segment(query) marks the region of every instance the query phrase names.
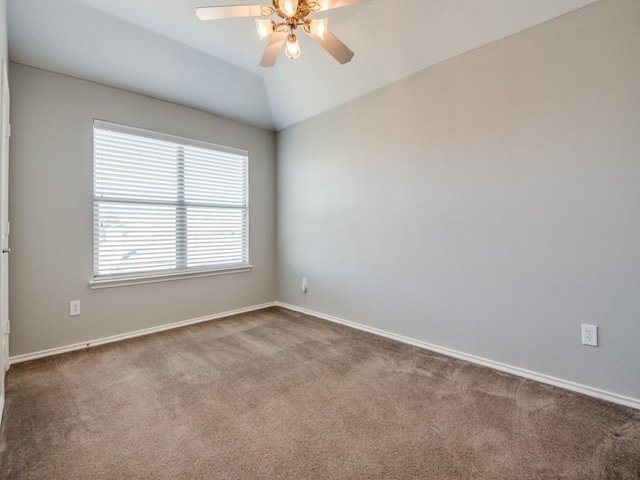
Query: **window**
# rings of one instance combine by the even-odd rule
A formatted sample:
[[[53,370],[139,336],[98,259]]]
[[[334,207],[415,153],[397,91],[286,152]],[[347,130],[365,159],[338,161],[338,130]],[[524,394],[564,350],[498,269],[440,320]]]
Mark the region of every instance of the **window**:
[[[248,248],[248,157],[245,151],[95,120],[94,125],[94,280],[93,287],[167,279],[178,276],[222,273],[249,269]]]

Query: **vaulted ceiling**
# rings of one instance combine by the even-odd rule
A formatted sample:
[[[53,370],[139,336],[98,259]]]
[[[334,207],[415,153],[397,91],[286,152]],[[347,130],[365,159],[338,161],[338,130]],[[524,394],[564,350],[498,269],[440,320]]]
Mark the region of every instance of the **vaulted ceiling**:
[[[258,66],[267,40],[258,41],[253,19],[243,18],[203,22],[195,16],[195,7],[229,4],[260,3],[252,0],[8,0],[9,59],[16,62],[82,78],[178,103],[269,129],[282,129],[450,58],[526,29],[596,1],[592,0],[373,0],[326,12],[330,29],[355,52],[354,60],[341,66],[309,38],[300,35],[302,54],[296,61],[281,56],[274,68],[264,69]]]

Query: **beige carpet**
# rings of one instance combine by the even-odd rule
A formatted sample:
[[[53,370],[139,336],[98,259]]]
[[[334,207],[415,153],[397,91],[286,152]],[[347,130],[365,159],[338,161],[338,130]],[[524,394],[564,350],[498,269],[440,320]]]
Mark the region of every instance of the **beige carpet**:
[[[6,411],[0,438],[1,479],[342,479],[640,479],[640,412],[497,372],[299,314],[276,308],[14,366],[8,374]]]

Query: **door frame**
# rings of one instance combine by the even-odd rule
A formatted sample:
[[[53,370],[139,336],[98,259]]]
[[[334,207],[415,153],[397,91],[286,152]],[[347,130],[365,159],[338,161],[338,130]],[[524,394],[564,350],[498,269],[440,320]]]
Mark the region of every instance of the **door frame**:
[[[10,225],[8,219],[8,199],[9,149],[10,127],[9,119],[10,107],[10,98],[8,81],[7,62],[3,59],[0,65],[0,163],[0,253],[0,350],[0,407],[0,423],[4,409],[5,397],[5,373],[9,368],[9,340],[10,324],[8,316],[8,295],[9,241]]]

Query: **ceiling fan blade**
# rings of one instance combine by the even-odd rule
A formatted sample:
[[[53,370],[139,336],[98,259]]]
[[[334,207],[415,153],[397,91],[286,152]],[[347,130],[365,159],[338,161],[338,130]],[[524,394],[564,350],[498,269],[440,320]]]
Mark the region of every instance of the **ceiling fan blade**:
[[[341,64],[347,63],[354,57],[354,52],[352,51],[332,33],[328,31],[326,31],[324,39],[311,33],[307,34],[318,43]]]
[[[262,16],[269,13],[264,13],[270,10],[274,12],[270,6],[262,5],[234,5],[232,6],[220,6],[200,7],[196,8],[196,15],[202,20],[213,20],[230,18]],[[266,11],[264,7],[268,7]]]
[[[275,64],[279,54],[288,36],[288,31],[281,32],[276,31],[272,35],[269,43],[265,51],[261,61],[260,66],[267,68],[271,67]]]
[[[348,6],[353,4],[360,3],[367,0],[318,0],[318,4],[320,5],[320,9],[317,11],[322,11]]]

